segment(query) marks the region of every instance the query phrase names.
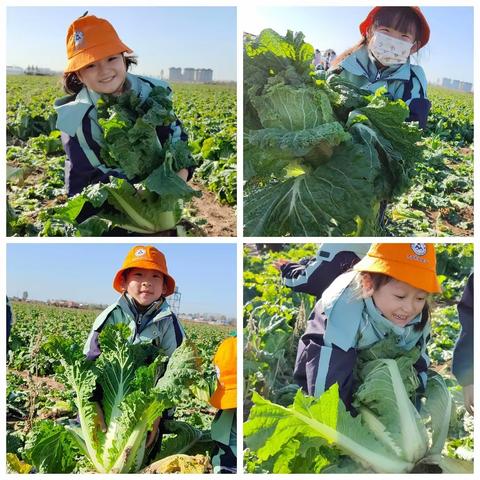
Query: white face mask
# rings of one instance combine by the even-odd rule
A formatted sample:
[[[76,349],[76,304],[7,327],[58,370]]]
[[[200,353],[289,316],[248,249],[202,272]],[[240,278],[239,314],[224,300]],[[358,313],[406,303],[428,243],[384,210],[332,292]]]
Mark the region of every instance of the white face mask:
[[[395,38],[380,32],[376,32],[373,36],[369,44],[369,50],[376,60],[378,60],[382,65],[387,66],[403,64],[408,60],[413,43]]]

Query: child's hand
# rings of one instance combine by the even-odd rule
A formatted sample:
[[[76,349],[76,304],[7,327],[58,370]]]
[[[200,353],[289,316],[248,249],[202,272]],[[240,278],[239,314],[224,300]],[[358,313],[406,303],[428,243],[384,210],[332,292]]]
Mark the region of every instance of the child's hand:
[[[152,426],[152,429],[148,434],[146,443],[145,448],[149,448],[154,442],[156,438],[159,427],[160,422],[162,417],[160,415],[154,422]]]
[[[176,172],[178,176],[184,180],[186,183],[188,176],[188,170],[185,168],[184,168]]]
[[[94,402],[97,414],[97,416],[95,422],[96,426],[104,433],[107,431],[107,427],[105,423],[103,410],[102,410],[101,406],[98,402]]]
[[[279,259],[272,263],[272,265],[279,271],[281,271],[281,267],[286,264],[289,263],[289,260],[283,259]]]
[[[469,413],[473,416],[474,414],[474,391],[473,384],[462,387],[463,388],[464,404],[467,411]]]

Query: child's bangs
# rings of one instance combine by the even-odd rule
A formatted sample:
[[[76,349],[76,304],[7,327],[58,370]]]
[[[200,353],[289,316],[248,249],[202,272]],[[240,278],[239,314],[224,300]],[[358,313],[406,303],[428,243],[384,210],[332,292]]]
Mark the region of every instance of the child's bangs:
[[[383,26],[391,28],[405,34],[412,34],[417,42],[421,38],[421,30],[422,29],[420,20],[415,12],[409,7],[383,7],[378,12],[374,20],[374,27]]]

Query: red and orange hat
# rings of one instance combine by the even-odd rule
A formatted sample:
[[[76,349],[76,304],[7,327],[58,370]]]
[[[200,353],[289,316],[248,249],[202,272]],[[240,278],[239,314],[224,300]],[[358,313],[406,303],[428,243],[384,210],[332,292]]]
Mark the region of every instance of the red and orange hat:
[[[114,28],[107,20],[99,18],[93,15],[85,15],[75,20],[70,26],[67,33],[66,42],[68,63],[65,69],[65,73],[77,71],[93,62],[98,61],[106,57],[119,54],[124,52],[132,54],[132,50],[122,42]]]
[[[159,271],[163,274],[166,287],[165,297],[174,293],[175,289],[175,280],[168,273],[165,255],[156,248],[152,246],[134,246],[128,253],[124,261],[121,269],[115,275],[113,283],[113,288],[120,293],[123,293],[122,284],[122,276],[124,271],[131,268],[141,268]]]
[[[420,8],[421,7],[409,7],[415,12],[419,19],[421,23],[422,27],[422,36],[421,36],[419,49],[426,45],[428,43],[430,35],[430,30],[429,25],[427,21]],[[366,37],[368,29],[372,26],[376,15],[382,7],[377,6],[372,9],[367,16],[363,22],[359,25],[360,32],[363,37]]]
[[[210,399],[210,404],[217,409],[231,409],[236,408],[237,402],[237,370],[236,366],[237,360],[237,337],[228,337],[219,346],[214,358],[214,363],[217,374],[217,387]]]
[[[377,244],[372,244],[366,256],[352,268],[356,271],[382,273],[412,286],[430,293],[437,293],[442,291],[438,281],[436,273],[436,258],[434,244],[418,243],[407,244],[387,243],[381,243]]]

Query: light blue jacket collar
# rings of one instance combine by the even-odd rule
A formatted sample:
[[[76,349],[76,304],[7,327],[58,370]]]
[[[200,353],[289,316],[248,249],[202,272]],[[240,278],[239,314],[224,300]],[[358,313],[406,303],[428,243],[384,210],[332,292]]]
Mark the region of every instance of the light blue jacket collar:
[[[324,338],[325,344],[329,346],[333,344],[345,351],[357,345],[357,338],[363,318],[382,335],[392,333],[398,337],[400,346],[406,346],[405,340],[413,326],[421,321],[421,313],[404,327],[397,326],[384,317],[375,305],[371,297],[364,299],[359,297],[352,283],[357,272],[353,271],[341,275],[325,290],[320,301],[328,323]]]
[[[54,106],[57,113],[57,117],[56,128],[73,137],[76,133],[78,128],[81,124],[84,117],[90,108],[89,116],[92,120],[97,121],[97,113],[96,108],[91,109],[92,106],[96,107],[96,105],[101,96],[101,94],[89,89],[84,86],[78,94],[66,96],[56,100]],[[143,102],[147,98],[151,90],[150,85],[146,82],[142,82],[137,76],[127,72],[126,79],[130,89],[136,92]]]
[[[340,66],[352,74],[366,77],[371,83],[381,80],[390,81],[395,80],[408,81],[411,76],[411,67],[409,59],[406,63],[399,66],[393,66],[380,70],[379,70],[374,62],[370,59],[367,47],[363,46],[358,50],[354,52],[346,58],[340,63]]]

